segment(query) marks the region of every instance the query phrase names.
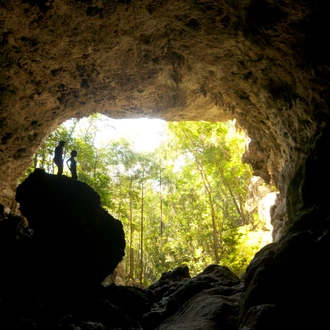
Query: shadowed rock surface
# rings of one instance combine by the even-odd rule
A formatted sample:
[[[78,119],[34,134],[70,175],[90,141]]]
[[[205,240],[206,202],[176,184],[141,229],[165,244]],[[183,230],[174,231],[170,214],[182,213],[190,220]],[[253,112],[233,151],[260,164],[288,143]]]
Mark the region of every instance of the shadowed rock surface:
[[[226,267],[211,265],[195,277],[190,277],[188,266],[182,266],[163,274],[159,280],[145,289],[133,287],[111,285],[107,287],[93,283],[92,288],[87,281],[70,282],[76,289],[74,298],[69,286],[59,294],[53,290],[53,285],[58,285],[50,273],[45,273],[43,266],[33,267],[33,260],[39,257],[31,255],[34,233],[28,233],[18,225],[16,236],[9,235],[5,245],[11,245],[12,249],[6,253],[0,278],[0,328],[11,330],[72,329],[92,330],[129,329],[149,330],[153,329],[208,330],[218,329],[239,330],[311,329],[327,329],[330,325],[328,317],[330,287],[328,279],[330,274],[326,260],[330,245],[330,229],[315,231],[299,231],[285,236],[277,242],[269,244],[258,252],[248,267],[241,280]],[[13,233],[12,226],[7,225],[15,221],[8,216],[3,216],[0,222],[1,232]],[[67,272],[67,263],[57,262],[58,273]],[[43,292],[38,291],[38,283],[43,285]],[[44,252],[45,256],[49,255],[46,245]],[[72,277],[68,276],[67,281],[71,281]],[[39,282],[32,280],[35,276]],[[48,276],[46,282],[43,276]]]
[[[330,245],[330,229],[317,232],[303,231],[292,234],[282,238],[279,242],[271,244],[261,249],[256,255],[248,267],[245,276],[245,287],[241,301],[240,329],[327,329],[330,325],[328,314],[330,304],[327,298],[330,293],[330,285],[328,280],[330,271],[326,261]]]
[[[78,289],[82,285],[86,287],[93,287],[102,282],[108,275],[112,273],[124,255],[125,241],[123,228],[121,222],[110,215],[101,207],[99,195],[85,183],[63,176],[51,175],[40,169],[37,169],[17,187],[16,198],[19,203],[22,215],[26,218],[33,233],[30,246],[31,258],[34,262],[33,268],[37,270],[38,277],[33,276],[31,280],[38,286],[41,292],[52,283],[51,287],[56,295],[59,292],[63,293],[72,289]]]

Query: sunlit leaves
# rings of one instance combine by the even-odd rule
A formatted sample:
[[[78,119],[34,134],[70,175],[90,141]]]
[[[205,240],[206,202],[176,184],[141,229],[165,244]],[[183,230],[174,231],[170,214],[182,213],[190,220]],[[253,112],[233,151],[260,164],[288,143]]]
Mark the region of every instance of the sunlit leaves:
[[[102,204],[112,215],[122,221],[126,238],[126,248],[124,262],[127,279],[132,283],[136,283],[140,275],[142,266],[143,283],[147,284],[158,279],[162,272],[170,270],[181,264],[188,264],[192,276],[201,271],[209,264],[217,262],[226,266],[241,274],[259,246],[259,242],[253,242],[254,246],[250,247],[249,229],[258,225],[256,213],[246,212],[244,206],[252,173],[249,165],[240,163],[245,146],[245,137],[243,133],[236,132],[234,122],[223,123],[191,122],[169,123],[161,144],[154,152],[142,153],[136,151],[128,140],[123,139],[104,141],[101,146],[96,143],[99,121],[98,116],[92,116],[82,127],[76,119],[64,124],[49,136],[35,156],[35,167],[41,167],[53,174],[53,152],[59,140],[67,141],[65,148],[66,156],[73,149],[78,151],[77,161],[78,179],[90,185],[100,195]],[[70,175],[66,168],[64,175]],[[140,259],[143,253],[143,264]]]

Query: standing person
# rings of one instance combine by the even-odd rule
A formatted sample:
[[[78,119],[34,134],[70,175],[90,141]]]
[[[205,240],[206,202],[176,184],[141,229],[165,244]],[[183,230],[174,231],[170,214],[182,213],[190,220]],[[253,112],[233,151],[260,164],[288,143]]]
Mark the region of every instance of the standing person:
[[[61,140],[59,143],[59,144],[55,149],[54,161],[57,166],[58,170],[57,175],[62,175],[63,171],[63,148],[65,144],[65,141]]]
[[[71,172],[71,175],[72,179],[77,180],[76,164],[76,160],[74,159],[77,155],[77,151],[76,150],[72,150],[71,152],[71,156],[66,162]]]

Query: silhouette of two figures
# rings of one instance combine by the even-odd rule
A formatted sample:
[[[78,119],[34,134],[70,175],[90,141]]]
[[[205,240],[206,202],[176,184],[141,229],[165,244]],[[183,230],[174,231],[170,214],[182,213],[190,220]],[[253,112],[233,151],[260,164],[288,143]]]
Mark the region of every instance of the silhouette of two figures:
[[[62,140],[61,140],[56,148],[55,147],[54,161],[58,169],[57,174],[58,175],[62,175],[63,173],[63,161],[64,163],[63,154],[63,148],[66,142]],[[71,153],[71,157],[66,162],[69,169],[70,170],[72,179],[77,180],[76,163],[75,157],[77,156],[77,151],[72,149]]]

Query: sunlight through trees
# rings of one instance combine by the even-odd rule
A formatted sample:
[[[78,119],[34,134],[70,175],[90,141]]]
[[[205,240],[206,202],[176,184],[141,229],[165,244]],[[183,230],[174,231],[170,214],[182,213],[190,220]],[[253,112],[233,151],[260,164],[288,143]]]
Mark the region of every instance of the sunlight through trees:
[[[264,225],[258,215],[258,208],[245,208],[252,176],[251,168],[246,164],[242,164],[241,159],[245,149],[246,137],[243,132],[237,132],[234,121],[223,123],[198,122],[162,123],[162,131],[156,131],[158,141],[147,151],[136,147],[137,134],[132,139],[109,133],[118,131],[113,120],[105,125],[103,117],[95,115],[83,120],[73,119],[65,123],[50,135],[35,155],[33,165],[28,169],[26,176],[36,168],[43,168],[49,173],[54,173],[53,152],[58,141],[65,140],[65,158],[69,157],[71,150],[78,150],[77,165],[78,179],[90,185],[100,196],[102,205],[112,215],[122,221],[125,230],[126,242],[126,254],[120,268],[120,275],[124,284],[147,285],[157,280],[162,273],[183,264],[188,264],[192,276],[201,271],[207,266],[214,263],[227,266],[240,276],[254,255],[265,242],[262,237]],[[64,169],[64,175],[69,175],[68,167]],[[105,128],[108,134],[99,135]]]

